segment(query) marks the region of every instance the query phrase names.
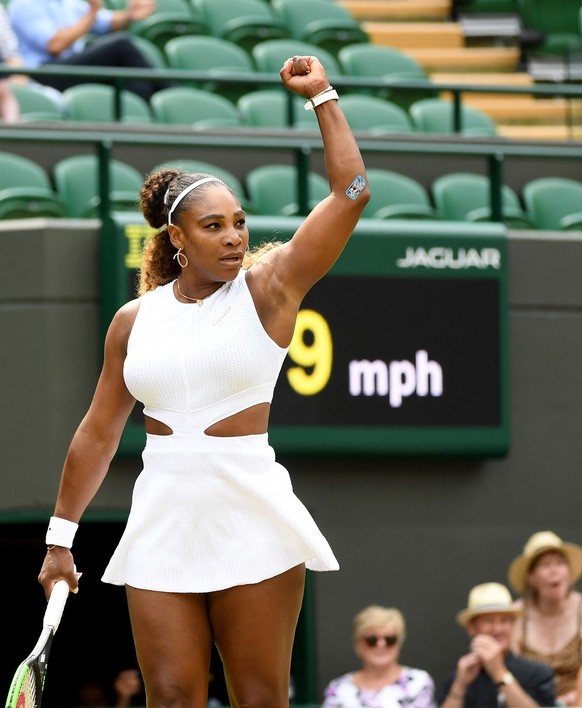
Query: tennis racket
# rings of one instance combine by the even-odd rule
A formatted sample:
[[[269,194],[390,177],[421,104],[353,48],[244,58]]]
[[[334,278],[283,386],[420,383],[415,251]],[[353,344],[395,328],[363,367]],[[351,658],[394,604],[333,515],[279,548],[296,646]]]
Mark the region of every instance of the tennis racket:
[[[43,628],[38,640],[31,653],[17,668],[8,693],[6,708],[40,708],[49,654],[53,638],[60,621],[69,592],[67,581],[61,580],[56,583],[52,590],[43,619]]]

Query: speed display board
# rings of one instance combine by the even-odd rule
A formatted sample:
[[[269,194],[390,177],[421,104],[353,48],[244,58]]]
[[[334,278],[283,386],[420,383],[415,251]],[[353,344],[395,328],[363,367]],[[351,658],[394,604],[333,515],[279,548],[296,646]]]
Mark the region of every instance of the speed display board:
[[[473,455],[496,456],[505,454],[509,447],[507,300],[507,247],[505,230],[502,226],[422,222],[361,220],[350,242],[331,272],[310,290],[301,307],[294,336],[276,388],[271,412],[270,441],[280,453],[313,454]],[[149,233],[138,217],[116,214],[114,236],[120,261],[110,287],[119,292],[115,308],[133,296],[141,242]],[[300,220],[248,217],[252,241],[291,237]],[[140,454],[144,442],[143,425],[139,408],[126,427],[120,452]]]

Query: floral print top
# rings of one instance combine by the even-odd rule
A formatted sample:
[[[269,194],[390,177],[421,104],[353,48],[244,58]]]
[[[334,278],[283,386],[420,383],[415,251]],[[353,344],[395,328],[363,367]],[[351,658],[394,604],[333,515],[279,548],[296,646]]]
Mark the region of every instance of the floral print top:
[[[377,690],[367,690],[359,688],[353,680],[353,674],[349,673],[331,681],[324,692],[324,701],[321,708],[434,708],[436,705],[434,697],[434,683],[427,671],[404,666],[397,681]]]

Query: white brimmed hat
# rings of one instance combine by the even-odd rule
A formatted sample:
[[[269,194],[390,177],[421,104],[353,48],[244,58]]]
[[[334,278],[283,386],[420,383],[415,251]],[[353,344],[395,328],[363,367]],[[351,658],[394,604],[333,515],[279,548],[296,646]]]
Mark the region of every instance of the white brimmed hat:
[[[481,584],[474,587],[469,593],[467,607],[456,615],[457,622],[465,628],[467,624],[474,616],[491,613],[506,613],[517,617],[522,610],[514,604],[512,597],[508,589],[500,583],[491,582]]]
[[[549,551],[556,551],[563,555],[569,563],[572,585],[582,576],[582,547],[574,544],[564,542],[558,535],[550,531],[541,531],[532,535],[526,543],[523,550],[523,554],[515,558],[509,566],[508,575],[509,582],[516,592],[523,594],[527,591],[527,575],[532,564],[540,555]]]

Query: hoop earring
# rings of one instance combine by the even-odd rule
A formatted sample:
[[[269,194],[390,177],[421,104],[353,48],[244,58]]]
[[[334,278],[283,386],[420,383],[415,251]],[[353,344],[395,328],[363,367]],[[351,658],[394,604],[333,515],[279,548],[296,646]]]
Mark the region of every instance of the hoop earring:
[[[181,268],[185,268],[189,265],[189,261],[185,253],[182,253],[182,248],[180,247],[177,251],[175,255],[174,254],[173,259],[176,259],[179,264]]]

